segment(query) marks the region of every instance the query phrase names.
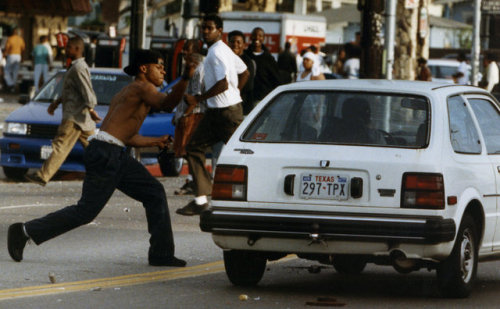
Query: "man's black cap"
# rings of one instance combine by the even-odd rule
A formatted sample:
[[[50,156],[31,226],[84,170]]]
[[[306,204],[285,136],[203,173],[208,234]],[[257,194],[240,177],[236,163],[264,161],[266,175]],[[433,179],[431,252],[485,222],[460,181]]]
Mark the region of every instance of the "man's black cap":
[[[124,72],[131,76],[137,75],[139,71],[139,66],[147,64],[157,64],[159,60],[164,58],[161,53],[157,51],[151,50],[140,49],[136,51],[134,58],[128,66],[124,68]]]

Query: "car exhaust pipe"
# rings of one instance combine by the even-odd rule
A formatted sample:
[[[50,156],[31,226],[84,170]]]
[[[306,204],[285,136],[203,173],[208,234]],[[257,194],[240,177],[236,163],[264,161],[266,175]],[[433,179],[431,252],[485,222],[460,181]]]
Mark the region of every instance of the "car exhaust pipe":
[[[391,251],[389,255],[392,265],[397,272],[406,274],[407,273],[418,270],[420,268],[416,260],[412,259],[408,259],[407,256],[402,250],[399,249],[395,249]]]

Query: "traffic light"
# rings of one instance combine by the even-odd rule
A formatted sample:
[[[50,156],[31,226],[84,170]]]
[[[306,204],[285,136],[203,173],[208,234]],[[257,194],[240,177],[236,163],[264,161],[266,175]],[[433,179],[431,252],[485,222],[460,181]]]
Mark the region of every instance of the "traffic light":
[[[200,14],[206,14],[204,15],[212,14],[216,14],[219,12],[220,4],[220,0],[199,0],[199,10]]]

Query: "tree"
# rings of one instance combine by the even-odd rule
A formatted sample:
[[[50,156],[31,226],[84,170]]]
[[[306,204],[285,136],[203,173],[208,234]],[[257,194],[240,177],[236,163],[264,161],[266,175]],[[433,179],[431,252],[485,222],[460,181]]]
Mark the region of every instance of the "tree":
[[[416,60],[421,57],[428,58],[429,43],[428,37],[429,33],[428,28],[428,23],[422,20],[427,17],[422,15],[427,13],[428,0],[413,1],[418,4],[415,6],[406,6],[407,0],[398,0],[397,4],[396,23],[396,41],[395,48],[394,79],[415,80],[417,64]]]

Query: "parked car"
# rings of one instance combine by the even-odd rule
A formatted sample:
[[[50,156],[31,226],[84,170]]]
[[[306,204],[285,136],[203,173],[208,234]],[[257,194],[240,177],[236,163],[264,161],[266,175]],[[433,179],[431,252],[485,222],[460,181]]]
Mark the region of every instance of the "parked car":
[[[453,76],[457,71],[460,62],[456,60],[448,59],[429,59],[427,63],[432,75],[432,81],[445,82],[450,83],[454,83]],[[482,78],[482,73],[478,71],[477,75],[477,79],[479,82]],[[469,75],[471,74],[471,68],[470,64],[467,64]]]
[[[46,83],[36,96],[30,102],[11,113],[6,119],[4,126],[3,138],[0,139],[0,149],[1,153],[0,162],[5,175],[9,178],[18,180],[23,178],[29,168],[39,168],[52,152],[51,141],[56,133],[62,117],[62,108],[57,109],[54,116],[48,115],[47,110],[49,104],[60,96],[64,71],[60,71]],[[132,78],[119,69],[94,68],[90,70],[93,88],[97,96],[98,104],[95,109],[102,118],[106,115],[112,97],[127,84],[131,82]],[[166,134],[174,135],[174,127],[172,123],[173,113],[157,112],[152,112],[146,118],[138,134],[146,136],[160,136]],[[83,156],[83,148],[80,143],[77,143],[61,167],[60,171],[84,171]],[[169,160],[162,160],[162,170],[170,176],[179,174],[182,167],[182,160],[169,155]],[[158,149],[150,148],[142,148],[140,149],[130,149],[133,155],[144,161],[156,160]]]
[[[475,280],[479,259],[500,259],[500,235],[498,205],[500,197],[500,105],[486,90],[475,87],[432,82],[374,80],[326,80],[297,83],[278,87],[258,104],[237,129],[221,153],[216,169],[210,209],[201,214],[200,225],[203,231],[212,233],[213,241],[223,250],[226,274],[234,285],[256,285],[263,275],[267,260],[275,260],[293,252],[299,257],[333,265],[339,273],[361,273],[367,263],[392,266],[403,274],[423,268],[436,270],[440,290],[445,296],[466,297],[471,291]]]

